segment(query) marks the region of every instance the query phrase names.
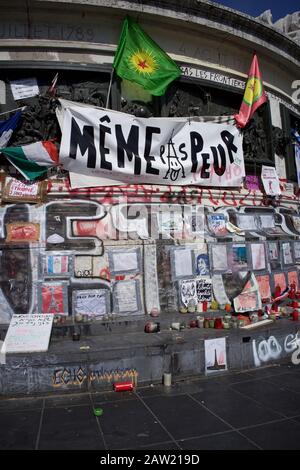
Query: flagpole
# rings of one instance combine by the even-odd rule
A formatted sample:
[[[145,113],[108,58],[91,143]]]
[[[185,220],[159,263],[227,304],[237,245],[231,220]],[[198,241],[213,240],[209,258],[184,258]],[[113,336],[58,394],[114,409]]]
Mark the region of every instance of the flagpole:
[[[110,75],[110,79],[108,91],[106,103],[106,108],[108,108],[108,104],[111,91],[112,81],[114,72],[114,68],[113,67]]]
[[[0,113],[0,116],[11,113],[12,112],[19,110],[23,110],[28,106],[21,106],[23,107],[19,107],[5,112]]]

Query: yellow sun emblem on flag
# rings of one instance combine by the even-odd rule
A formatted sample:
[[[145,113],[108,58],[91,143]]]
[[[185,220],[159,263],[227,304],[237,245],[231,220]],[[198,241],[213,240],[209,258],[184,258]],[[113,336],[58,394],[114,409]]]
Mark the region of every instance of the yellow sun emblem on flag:
[[[143,75],[150,75],[154,73],[157,69],[157,63],[155,58],[153,54],[150,52],[144,50],[140,50],[133,53],[129,56],[129,62],[131,67],[134,71],[139,73]]]
[[[246,84],[245,92],[244,94],[243,101],[250,106],[260,98],[262,94],[263,90],[262,84],[261,80],[257,77],[253,76],[248,79],[248,80]]]

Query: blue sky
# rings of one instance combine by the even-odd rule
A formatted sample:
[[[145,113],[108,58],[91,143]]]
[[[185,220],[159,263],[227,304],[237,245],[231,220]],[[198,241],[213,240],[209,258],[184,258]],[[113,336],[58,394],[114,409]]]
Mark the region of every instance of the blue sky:
[[[271,0],[259,0],[261,1],[253,0],[218,0],[220,1],[211,0],[213,1],[235,9],[247,14],[251,15],[255,17],[260,15],[264,10],[271,9],[273,16],[273,22],[285,16],[290,13],[300,10],[299,0],[283,0],[279,1]]]

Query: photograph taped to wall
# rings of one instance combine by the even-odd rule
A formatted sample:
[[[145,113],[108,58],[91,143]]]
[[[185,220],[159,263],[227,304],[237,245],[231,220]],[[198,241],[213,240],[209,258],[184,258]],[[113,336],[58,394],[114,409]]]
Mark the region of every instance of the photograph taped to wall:
[[[41,277],[47,278],[51,277],[58,277],[63,278],[70,277],[73,273],[73,257],[72,253],[67,253],[61,254],[58,252],[51,252],[51,254],[40,254],[40,273]]]
[[[292,242],[288,241],[282,241],[280,244],[281,253],[283,266],[291,265],[295,264],[294,263],[292,248]]]
[[[228,257],[228,266],[230,270],[235,271],[240,271],[242,270],[247,271],[248,267],[247,250],[246,244],[238,243],[233,243],[228,245],[228,249],[227,253]]]
[[[184,305],[184,306],[188,306],[189,302],[192,301],[196,304],[197,304],[196,280],[183,280],[179,281],[179,297],[180,303]]]
[[[270,299],[271,299],[271,278],[269,273],[262,273],[260,274],[256,273],[255,275],[259,290],[259,291],[262,301],[266,301]]]
[[[127,249],[108,249],[109,270],[112,275],[119,275],[129,273],[139,273],[141,270],[141,256],[139,248],[132,248]]]
[[[138,279],[133,280],[125,281],[126,280],[114,282],[113,287],[113,308],[114,312],[121,315],[132,314],[141,314],[142,310],[140,290],[140,283]]]
[[[228,263],[228,244],[221,243],[218,243],[214,244],[209,244],[209,255],[211,268],[213,272],[226,272],[229,270]]]
[[[228,232],[226,228],[226,218],[224,214],[214,213],[216,214],[207,214],[207,223],[209,231],[215,236],[218,237],[227,236]]]
[[[257,270],[266,270],[267,268],[267,262],[264,242],[250,242],[252,243],[248,243],[248,249],[249,257],[251,261],[252,270],[256,271]]]
[[[172,277],[173,280],[185,279],[189,279],[195,277],[195,260],[194,251],[190,248],[183,247],[185,248],[171,248],[170,252],[170,256]]]
[[[266,243],[266,244],[268,255],[271,270],[273,271],[281,268],[281,260],[279,248],[279,243],[276,241],[270,241]]]
[[[254,231],[258,229],[256,222],[256,219],[254,214],[236,214],[237,224],[238,228],[244,231]]]
[[[52,282],[46,282],[38,281],[37,284],[38,313],[48,313],[55,314],[68,315],[68,284],[66,281]]]
[[[295,284],[296,293],[298,290],[299,292],[299,271],[296,269],[289,269],[287,272],[287,281],[289,286],[292,286],[290,285]]]
[[[294,258],[296,262],[300,261],[300,241],[294,241],[293,244],[293,250]]]
[[[86,289],[84,290],[73,290],[72,295],[73,315],[79,314],[83,315],[87,315],[96,318],[101,318],[106,314],[110,313],[110,293],[108,289]]]

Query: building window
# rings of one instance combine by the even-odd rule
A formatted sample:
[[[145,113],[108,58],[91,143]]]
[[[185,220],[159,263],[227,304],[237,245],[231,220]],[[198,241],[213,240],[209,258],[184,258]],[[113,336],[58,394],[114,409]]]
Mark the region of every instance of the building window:
[[[283,138],[285,145],[284,144],[283,154],[285,158],[287,179],[291,181],[297,182],[297,174],[295,161],[294,148],[292,141],[291,132],[293,128],[299,132],[300,132],[300,116],[295,113],[282,104],[280,104],[281,119],[282,121]]]

